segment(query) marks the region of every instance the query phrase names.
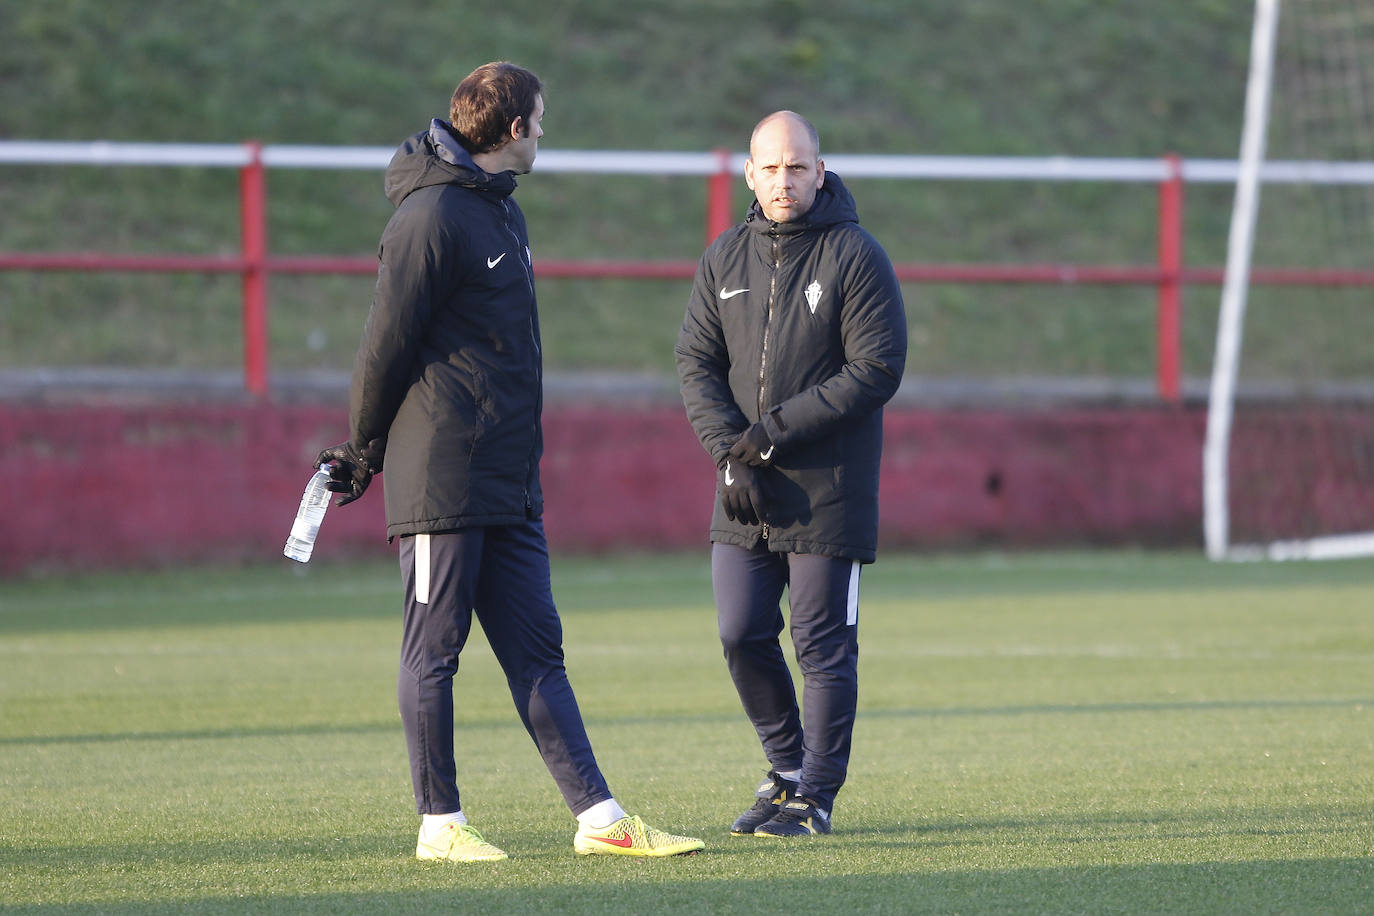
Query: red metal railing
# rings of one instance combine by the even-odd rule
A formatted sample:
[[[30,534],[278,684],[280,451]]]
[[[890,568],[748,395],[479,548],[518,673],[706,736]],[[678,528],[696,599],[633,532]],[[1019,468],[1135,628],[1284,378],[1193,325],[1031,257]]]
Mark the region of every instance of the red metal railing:
[[[1164,400],[1173,403],[1179,401],[1181,368],[1180,337],[1183,258],[1183,183],[1181,161],[1177,155],[1166,156],[1168,175],[1158,186],[1157,255],[1161,275],[1157,285],[1156,334],[1156,385],[1159,396]]]
[[[1184,267],[1183,226],[1185,162],[1172,154],[1160,160],[1101,160],[1018,160],[989,157],[826,157],[835,166],[845,158],[868,176],[1007,179],[1155,181],[1158,186],[1156,263],[1147,267],[1058,264],[895,264],[897,277],[904,282],[947,283],[1077,284],[1151,286],[1156,288],[1156,387],[1159,398],[1170,403],[1180,400],[1180,317],[1182,288],[1188,284],[1219,285],[1224,277],[1222,269]],[[132,150],[120,155],[115,144],[44,144],[0,140],[0,162],[77,162],[111,164],[206,164],[205,151],[213,151],[213,163],[239,166],[241,256],[159,256],[88,253],[0,253],[0,270],[238,273],[242,279],[244,386],[252,394],[263,398],[269,391],[267,333],[268,277],[272,274],[373,274],[376,269],[375,257],[270,256],[267,238],[266,158],[263,145],[255,142],[236,147],[166,147],[186,155],[161,154],[157,145],[127,144]],[[673,157],[675,166],[654,170],[707,176],[706,242],[734,224],[733,190],[743,157],[716,149],[705,167],[689,154],[596,154],[563,154],[587,160],[602,157],[615,162],[567,167],[561,170],[616,171],[647,157]],[[540,276],[574,278],[691,279],[697,260],[601,260],[539,260],[534,267]],[[1374,286],[1374,270],[1256,269],[1250,277],[1254,284],[1322,286]],[[340,168],[375,168],[384,165],[389,151],[355,150],[345,159],[331,158],[314,148],[301,148],[279,164]],[[1231,164],[1200,160],[1197,181],[1232,181]],[[894,160],[909,167],[885,171],[879,161]],[[1368,181],[1362,171],[1355,180]]]
[[[251,160],[240,171],[240,194],[243,303],[244,367],[245,386],[252,394],[261,397],[268,393],[267,315],[267,217],[266,184],[261,145],[255,142],[249,145]]]

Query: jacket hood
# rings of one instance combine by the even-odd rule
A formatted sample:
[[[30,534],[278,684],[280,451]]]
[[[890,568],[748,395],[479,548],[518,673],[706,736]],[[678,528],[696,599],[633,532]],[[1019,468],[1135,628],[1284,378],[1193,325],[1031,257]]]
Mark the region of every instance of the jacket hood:
[[[853,197],[837,174],[827,169],[823,185],[818,190],[811,208],[800,218],[783,223],[772,223],[764,214],[757,200],[753,201],[746,217],[746,222],[756,231],[767,233],[775,229],[782,234],[790,234],[829,227],[838,224],[848,222],[858,223],[857,207]]]
[[[453,184],[479,191],[489,192],[503,198],[510,195],[516,187],[514,173],[509,171],[496,174],[487,173],[475,164],[470,154],[462,147],[448,122],[434,118],[428,129],[412,136],[398,148],[387,168],[384,187],[387,198],[397,207],[411,193],[421,188],[436,185]]]

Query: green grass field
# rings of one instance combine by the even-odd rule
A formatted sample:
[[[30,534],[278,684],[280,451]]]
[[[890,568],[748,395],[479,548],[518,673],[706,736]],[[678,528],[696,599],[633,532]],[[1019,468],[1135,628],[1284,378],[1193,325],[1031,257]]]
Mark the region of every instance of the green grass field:
[[[444,112],[455,83],[480,62],[507,57],[536,69],[547,84],[544,150],[744,151],[752,125],[768,111],[796,107],[817,122],[826,153],[1225,158],[1238,154],[1253,4],[1226,0],[1157,0],[1149,4],[1045,0],[1030,13],[1018,2],[867,0],[842,7],[820,0],[616,0],[509,0],[475,17],[426,0],[394,0],[363,15],[345,0],[188,4],[174,0],[0,0],[8,41],[0,65],[0,137],[13,139],[394,146]],[[865,225],[898,262],[1147,265],[1156,259],[1157,188],[1116,182],[914,181],[847,176]],[[235,275],[0,272],[0,364],[8,368],[102,366],[234,370],[242,365],[240,282]],[[937,377],[1036,376],[1147,379],[1154,375],[1155,291],[1150,286],[906,284],[911,373]],[[131,254],[233,254],[239,247],[237,179],[233,169],[9,165],[0,169],[0,252],[86,251]],[[516,195],[528,218],[535,260],[631,258],[695,261],[705,245],[706,182],[698,176],[556,174],[536,167]],[[672,346],[690,287],[686,281],[546,279],[539,284],[548,367],[672,374]],[[1268,378],[1368,379],[1369,290],[1256,289],[1248,314],[1243,371]],[[390,208],[379,172],[273,168],[268,178],[270,251],[275,255],[373,255]],[[271,276],[270,357],[273,370],[349,369],[375,283],[369,276]],[[1254,263],[1273,266],[1360,266],[1367,262],[1368,234],[1317,232],[1312,204],[1267,187]],[[1233,195],[1230,186],[1190,183],[1184,210],[1187,265],[1223,264]],[[1216,287],[1187,288],[1180,334],[1185,375],[1206,378],[1215,348]],[[750,194],[741,179],[734,187],[735,213],[742,216]],[[1280,155],[1280,103],[1270,135],[1270,152]]]
[[[682,912],[1371,912],[1374,902],[1374,562],[1216,567],[1191,554],[1110,553],[885,557],[865,572],[861,627],[861,707],[850,782],[838,801],[834,836],[786,844],[728,837],[726,830],[765,766],[719,660],[705,555],[555,559],[555,589],[565,621],[570,672],[603,767],[619,799],[653,824],[707,838],[704,854],[659,862],[580,859],[571,850],[572,822],[512,711],[499,671],[478,637],[459,672],[460,774],[469,816],[513,858],[487,867],[424,866],[411,858],[416,827],[393,688],[399,626],[398,576],[390,563],[107,574],[0,584],[0,910],[19,913]]]

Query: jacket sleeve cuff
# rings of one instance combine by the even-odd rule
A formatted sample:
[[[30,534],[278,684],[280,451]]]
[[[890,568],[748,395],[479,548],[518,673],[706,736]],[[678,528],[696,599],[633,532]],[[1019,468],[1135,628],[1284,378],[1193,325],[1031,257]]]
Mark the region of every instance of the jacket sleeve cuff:
[[[375,438],[363,445],[359,445],[356,441],[350,443],[350,448],[355,452],[363,467],[373,474],[381,473],[384,465],[386,438]]]
[[[774,446],[785,446],[789,438],[785,421],[781,418],[781,406],[776,406],[763,415],[759,421],[768,435],[770,440]]]

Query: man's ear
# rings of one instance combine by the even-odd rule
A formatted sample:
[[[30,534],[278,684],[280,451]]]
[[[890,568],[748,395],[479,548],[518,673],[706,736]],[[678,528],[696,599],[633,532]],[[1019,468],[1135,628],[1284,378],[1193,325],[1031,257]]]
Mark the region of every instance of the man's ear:
[[[823,159],[817,159],[817,169],[818,173],[817,190],[823,186],[825,178],[825,167]]]
[[[747,187],[751,190],[755,190],[754,179],[754,164],[752,158],[748,158],[745,163],[745,177]]]
[[[509,139],[518,140],[523,138],[524,134],[521,129],[523,118],[517,117],[511,123],[509,130]]]

